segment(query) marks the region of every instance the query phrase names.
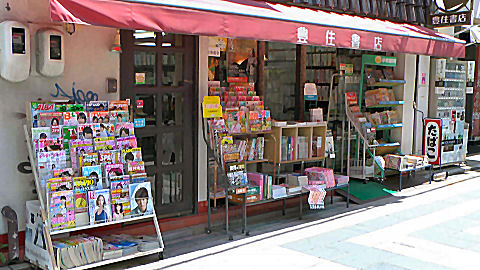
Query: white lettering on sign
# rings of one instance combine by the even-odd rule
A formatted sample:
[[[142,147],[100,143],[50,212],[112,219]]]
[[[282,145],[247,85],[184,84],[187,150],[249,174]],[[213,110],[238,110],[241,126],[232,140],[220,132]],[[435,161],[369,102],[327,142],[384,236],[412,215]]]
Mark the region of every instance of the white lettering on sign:
[[[441,126],[441,119],[425,119],[424,134],[424,152],[428,159],[430,164],[440,164],[440,150],[441,144],[440,146]]]
[[[335,32],[331,30],[327,30],[326,33],[326,45],[329,46],[335,46],[335,42],[334,44],[335,38]]]
[[[382,47],[382,38],[380,37],[375,37],[374,40],[374,50],[379,51],[381,51]]]
[[[304,44],[308,43],[308,29],[304,27],[300,27],[298,28],[297,29],[297,42],[300,43],[304,43]]]

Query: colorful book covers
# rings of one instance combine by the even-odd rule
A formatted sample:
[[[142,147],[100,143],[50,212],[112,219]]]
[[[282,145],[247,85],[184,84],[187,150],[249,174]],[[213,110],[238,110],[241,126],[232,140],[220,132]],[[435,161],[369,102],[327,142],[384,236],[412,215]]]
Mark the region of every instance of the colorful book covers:
[[[88,211],[88,191],[95,190],[96,188],[95,182],[93,179],[89,179],[86,177],[74,177],[73,180],[74,191],[75,203],[75,212],[76,214],[81,213],[87,213]]]
[[[131,208],[130,210],[130,205],[129,188],[130,184],[128,179],[126,180],[116,180],[111,182],[112,209],[113,220],[121,220],[130,216]]]
[[[142,157],[141,148],[134,148],[130,149],[122,150],[122,162],[126,163],[134,161],[137,162],[142,161]]]
[[[50,102],[31,102],[31,106],[30,108],[31,112],[32,126],[34,128],[39,127],[38,120],[38,114],[40,113],[51,112],[55,112],[56,110],[55,104]]]
[[[74,205],[74,201],[73,190],[65,190],[63,191],[58,191],[49,193],[50,203],[50,218],[52,230],[58,230],[75,227]]]
[[[90,101],[87,105],[87,110],[88,112],[101,111],[108,111],[109,109],[109,102],[107,101]]]
[[[142,183],[138,183],[130,184],[131,211],[132,217],[146,215],[153,214],[153,199],[151,191],[151,186],[150,182],[144,182]]]
[[[102,170],[101,165],[97,165],[95,166],[86,166],[81,168],[82,176],[86,177],[95,181],[96,185],[98,189],[102,189],[103,188],[102,175]]]
[[[116,147],[115,137],[104,137],[102,138],[95,138],[94,140],[95,148],[94,146],[95,151],[112,150],[114,150]]]
[[[122,150],[128,149],[137,148],[137,140],[135,136],[128,136],[126,137],[120,137],[116,139],[117,149]]]
[[[91,225],[101,223],[105,223],[111,221],[112,216],[111,212],[110,193],[110,189],[102,189],[98,190],[88,191],[88,197],[89,219]]]
[[[257,111],[249,111],[249,127],[251,132],[258,132],[262,131],[262,120],[259,112]]]
[[[134,134],[134,124],[130,122],[126,122],[128,123],[120,123],[115,125],[115,136],[118,137],[124,137],[133,136]]]

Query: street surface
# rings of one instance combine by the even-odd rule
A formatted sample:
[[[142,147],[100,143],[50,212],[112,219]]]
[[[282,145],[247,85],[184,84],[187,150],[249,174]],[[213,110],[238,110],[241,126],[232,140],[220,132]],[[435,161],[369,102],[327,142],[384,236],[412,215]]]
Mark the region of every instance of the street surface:
[[[297,225],[258,235],[243,238],[239,240],[173,257],[160,261],[131,268],[131,270],[152,269],[245,269],[367,269],[386,269],[390,270],[401,269],[480,269],[480,172],[468,172],[461,175],[451,176],[447,181],[423,185],[407,189],[395,194],[395,198],[383,199],[367,204],[352,207],[349,211]],[[344,204],[340,201],[335,204]]]

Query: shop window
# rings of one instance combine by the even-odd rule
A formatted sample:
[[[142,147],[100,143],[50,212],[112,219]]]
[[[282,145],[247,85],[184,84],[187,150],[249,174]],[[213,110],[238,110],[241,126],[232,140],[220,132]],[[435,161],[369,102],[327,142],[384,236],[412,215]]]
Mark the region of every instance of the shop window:
[[[183,176],[182,172],[171,171],[173,172],[163,173],[162,176],[162,204],[171,204],[177,202],[179,202],[183,200],[182,192],[183,188]]]
[[[140,86],[144,85],[148,86],[152,86],[156,85],[156,53],[154,52],[134,51],[134,81],[136,86]]]
[[[163,94],[162,99],[162,124],[166,126],[182,125],[183,121],[183,103],[184,105],[183,93],[179,92],[175,92],[173,93],[169,93]]]
[[[162,146],[163,150],[162,157],[162,165],[174,165],[179,164],[183,162],[183,133],[179,132],[165,132],[162,137]]]
[[[148,137],[138,137],[137,139],[137,143],[138,147],[141,147],[143,160],[145,162],[145,166],[154,165],[155,165],[156,161],[156,138],[155,136],[152,136]]]
[[[165,86],[182,86],[184,82],[183,81],[183,53],[178,52],[176,53],[164,53],[162,60],[162,84]]]
[[[156,125],[156,94],[136,94],[134,106],[134,110],[135,118],[145,118],[145,122],[146,126],[152,125]]]

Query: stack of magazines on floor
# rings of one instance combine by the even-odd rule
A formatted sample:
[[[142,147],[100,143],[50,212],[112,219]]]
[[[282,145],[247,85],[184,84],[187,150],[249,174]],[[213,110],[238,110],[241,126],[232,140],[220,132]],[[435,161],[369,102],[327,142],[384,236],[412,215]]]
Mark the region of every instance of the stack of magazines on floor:
[[[103,258],[104,260],[117,258],[130,255],[138,251],[142,252],[159,248],[159,243],[158,239],[154,236],[144,236],[136,237],[129,235],[121,234],[123,235],[113,235],[102,237],[103,243]]]

